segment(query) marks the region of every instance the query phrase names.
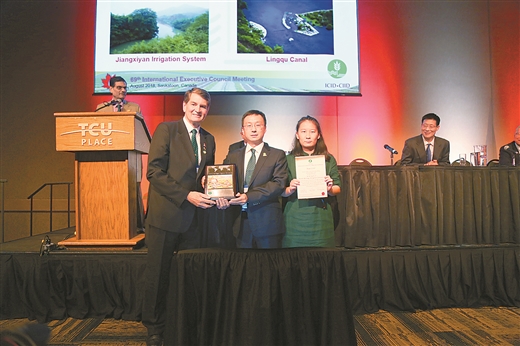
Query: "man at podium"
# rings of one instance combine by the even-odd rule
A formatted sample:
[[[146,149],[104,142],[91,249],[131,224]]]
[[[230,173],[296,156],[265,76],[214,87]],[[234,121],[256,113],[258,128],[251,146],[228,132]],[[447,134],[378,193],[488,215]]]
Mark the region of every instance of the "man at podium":
[[[112,96],[112,100],[98,104],[95,111],[112,112],[134,112],[141,113],[139,104],[125,100],[127,93],[127,84],[124,78],[119,76],[115,76],[110,79],[109,83],[110,87],[109,89]]]

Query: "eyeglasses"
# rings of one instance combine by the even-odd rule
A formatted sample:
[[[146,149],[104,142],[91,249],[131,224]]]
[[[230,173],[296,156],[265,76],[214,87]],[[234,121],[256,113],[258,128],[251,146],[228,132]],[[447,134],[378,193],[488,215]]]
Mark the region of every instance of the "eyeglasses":
[[[422,125],[422,128],[425,129],[433,130],[437,128],[439,126],[433,125]]]
[[[249,130],[253,129],[254,128],[262,129],[265,126],[262,124],[253,124],[249,123],[243,126],[243,128],[245,128]]]

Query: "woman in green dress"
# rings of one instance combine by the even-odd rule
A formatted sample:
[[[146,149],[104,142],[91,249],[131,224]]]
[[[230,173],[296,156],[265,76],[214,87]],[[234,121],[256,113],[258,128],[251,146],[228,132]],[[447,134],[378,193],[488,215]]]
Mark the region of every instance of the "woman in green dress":
[[[311,116],[301,117],[297,124],[293,148],[287,157],[289,172],[289,183],[281,197],[288,197],[284,212],[286,231],[283,241],[283,247],[335,247],[333,213],[329,197],[339,194],[341,190],[341,183],[336,160],[328,151],[324,141],[319,122]],[[295,156],[308,156],[310,155],[325,155],[326,174],[324,178],[327,188],[328,197],[324,198],[302,199],[297,198],[297,187],[301,184],[296,175]]]

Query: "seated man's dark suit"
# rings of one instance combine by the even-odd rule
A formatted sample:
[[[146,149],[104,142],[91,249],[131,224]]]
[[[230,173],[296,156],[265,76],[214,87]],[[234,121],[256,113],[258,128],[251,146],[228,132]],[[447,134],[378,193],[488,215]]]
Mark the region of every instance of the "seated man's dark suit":
[[[515,166],[520,166],[520,160],[517,147],[516,146],[515,141],[512,142],[507,144],[501,147],[499,153],[499,165],[504,166],[513,166],[513,158],[515,158]],[[507,146],[509,147],[506,151],[505,147]]]
[[[231,144],[228,149],[228,153],[241,148],[246,146],[246,145],[243,139],[242,141],[236,142]]]
[[[419,164],[423,164],[427,163],[425,146],[421,135],[406,140],[402,153],[401,165]],[[439,165],[449,165],[450,163],[449,157],[450,153],[450,144],[448,140],[436,136],[434,143],[433,156],[432,160],[437,160]]]
[[[288,178],[287,163],[285,152],[279,149],[269,147],[268,143],[264,143],[263,149],[259,154],[257,162],[251,178],[248,190],[246,194],[248,198],[247,216],[252,232],[255,237],[262,237],[276,235],[280,235],[285,232],[283,215],[279,196],[280,197],[285,188],[286,182]],[[224,161],[224,164],[235,164],[237,169],[238,177],[238,189],[240,193],[244,193],[244,161],[246,148],[245,146],[240,149],[230,152]],[[235,237],[239,237],[242,227],[242,206],[232,206],[228,209],[233,221],[233,233]]]

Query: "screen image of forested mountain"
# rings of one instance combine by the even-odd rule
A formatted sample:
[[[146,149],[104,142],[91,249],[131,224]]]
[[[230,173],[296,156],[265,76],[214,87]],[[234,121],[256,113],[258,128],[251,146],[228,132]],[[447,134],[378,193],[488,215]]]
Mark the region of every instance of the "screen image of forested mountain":
[[[111,13],[110,42],[110,54],[171,53],[209,53],[209,13],[208,9],[185,4],[164,10],[156,11],[149,8],[137,9],[128,15],[118,15]]]
[[[301,1],[283,0],[275,1],[253,0],[237,0],[237,53],[267,53],[290,54],[334,54],[334,34],[332,0],[306,0]]]

